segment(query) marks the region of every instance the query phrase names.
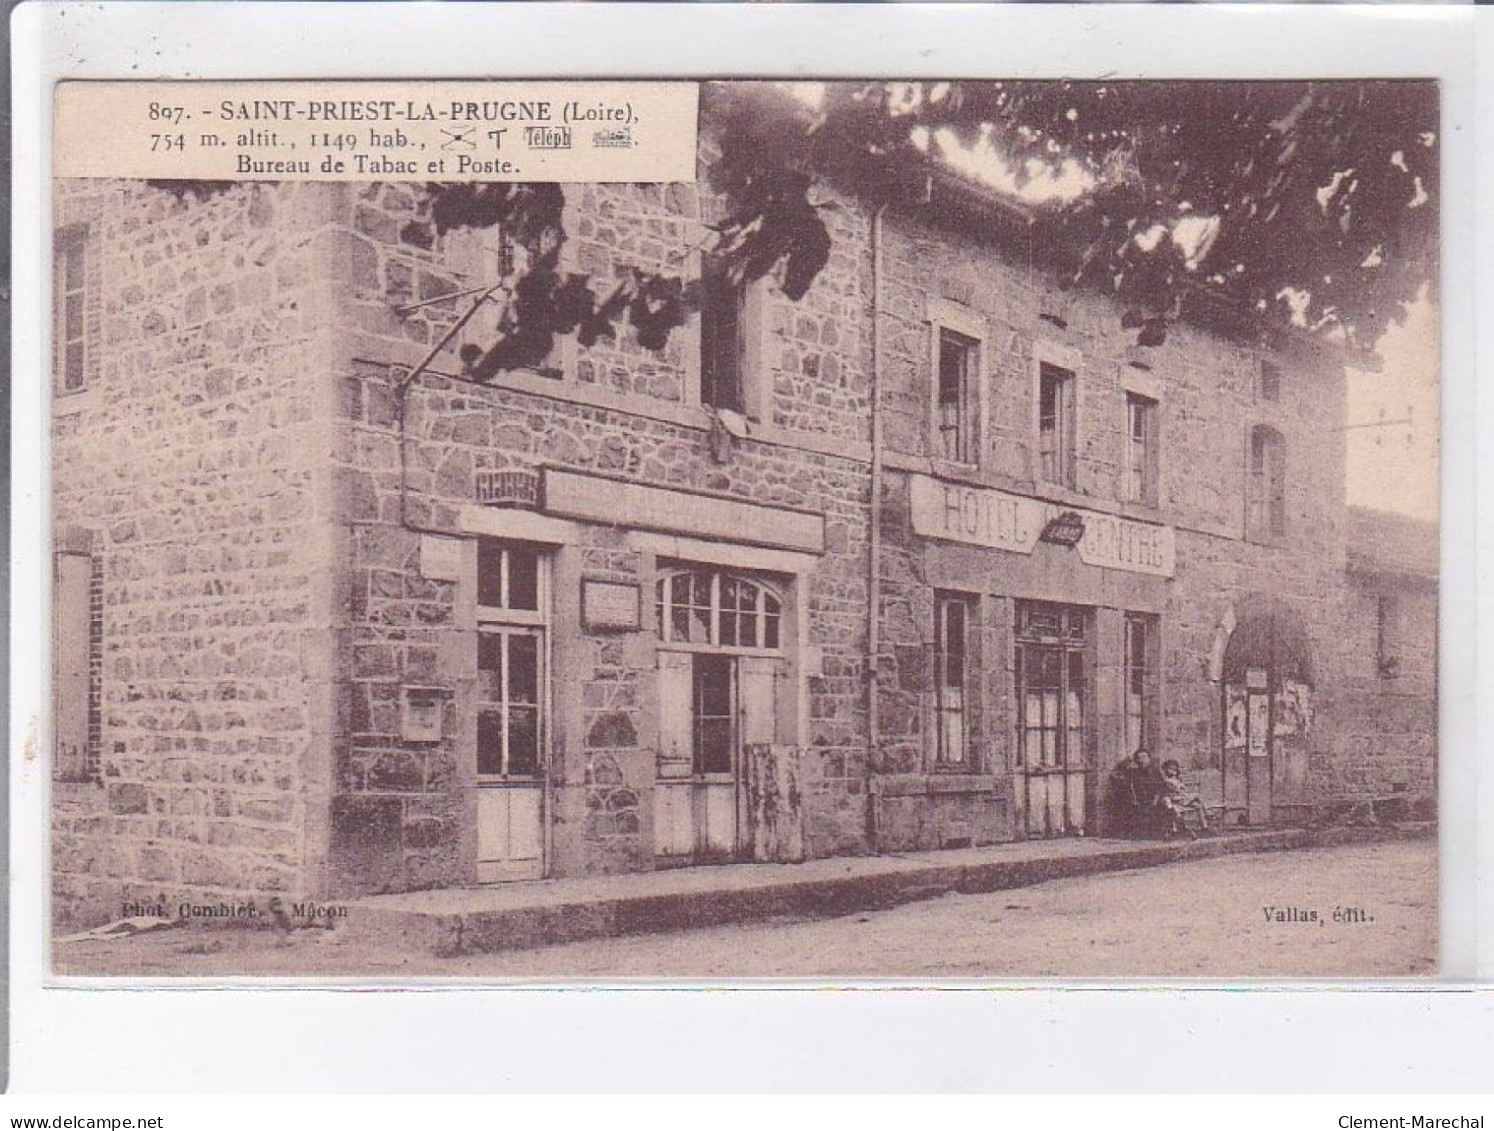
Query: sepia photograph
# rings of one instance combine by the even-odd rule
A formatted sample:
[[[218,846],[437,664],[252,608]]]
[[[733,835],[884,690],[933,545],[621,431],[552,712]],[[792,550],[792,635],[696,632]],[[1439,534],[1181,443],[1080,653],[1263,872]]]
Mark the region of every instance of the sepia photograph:
[[[139,124],[153,147],[209,152],[229,173],[137,176],[85,168],[52,181],[50,926],[52,971],[68,978],[464,979],[510,982],[1435,979],[1438,963],[1439,83],[1429,80],[876,80],[623,83],[559,97],[269,96],[270,82],[227,96],[152,94]],[[584,156],[595,176],[530,174]]]

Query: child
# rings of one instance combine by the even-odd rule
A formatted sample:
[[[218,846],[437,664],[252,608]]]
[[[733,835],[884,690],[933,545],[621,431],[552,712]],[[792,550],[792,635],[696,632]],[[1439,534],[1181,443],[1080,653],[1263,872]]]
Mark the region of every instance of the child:
[[[1208,831],[1206,810],[1201,798],[1195,793],[1190,793],[1183,782],[1180,765],[1176,760],[1170,759],[1163,763],[1161,786],[1158,802],[1170,818],[1171,833],[1175,834],[1186,827],[1183,820],[1184,814],[1190,811],[1197,812],[1202,831]],[[1190,837],[1197,835],[1189,828]]]

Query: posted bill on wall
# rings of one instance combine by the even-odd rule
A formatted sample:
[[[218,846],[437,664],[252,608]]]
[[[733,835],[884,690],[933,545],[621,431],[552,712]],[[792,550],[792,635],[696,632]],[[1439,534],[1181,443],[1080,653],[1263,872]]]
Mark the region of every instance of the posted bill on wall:
[[[909,81],[63,82],[56,87],[50,343],[53,639],[50,792],[53,968],[66,977],[407,976],[422,978],[1409,978],[1437,974],[1437,85],[1428,81]]]

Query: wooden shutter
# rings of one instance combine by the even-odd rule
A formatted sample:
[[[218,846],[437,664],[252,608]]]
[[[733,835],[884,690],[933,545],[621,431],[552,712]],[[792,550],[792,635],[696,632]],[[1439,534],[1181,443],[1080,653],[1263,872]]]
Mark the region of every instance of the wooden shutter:
[[[777,740],[776,681],[781,660],[768,657],[744,656],[738,660],[739,698],[742,723],[741,735],[744,745],[771,745]]]
[[[90,683],[90,593],[91,559],[85,555],[66,553],[55,556],[54,623],[55,670],[55,751],[54,776],[64,780],[82,780],[88,774]]]
[[[693,756],[692,657],[688,653],[661,651],[658,655],[659,739],[657,758],[657,773],[660,778],[681,778],[691,776]]]

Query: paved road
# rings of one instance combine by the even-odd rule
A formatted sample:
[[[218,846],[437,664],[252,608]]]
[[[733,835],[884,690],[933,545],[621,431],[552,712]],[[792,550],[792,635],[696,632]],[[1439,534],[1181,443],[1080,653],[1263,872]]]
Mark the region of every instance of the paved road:
[[[1436,848],[1429,840],[1234,856],[1075,879],[983,895],[958,895],[835,919],[775,921],[747,926],[575,943],[538,950],[443,960],[370,947],[339,931],[299,931],[288,940],[267,938],[263,932],[170,931],[129,941],[70,944],[58,950],[59,969],[76,973],[331,975],[438,976],[469,978],[797,978],[862,976],[899,978],[1040,977],[1395,977],[1433,975],[1436,967]]]

